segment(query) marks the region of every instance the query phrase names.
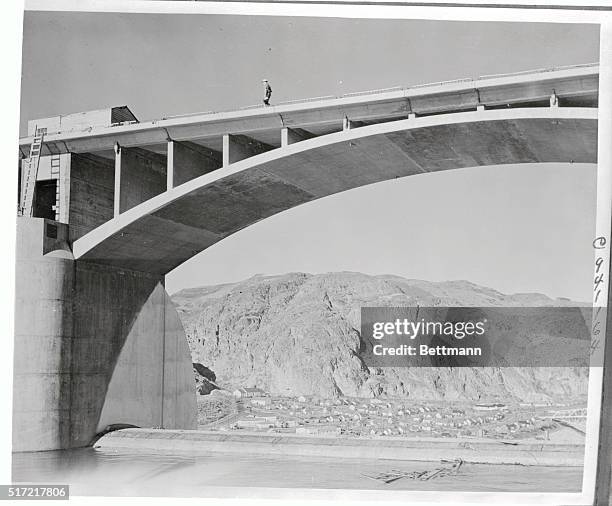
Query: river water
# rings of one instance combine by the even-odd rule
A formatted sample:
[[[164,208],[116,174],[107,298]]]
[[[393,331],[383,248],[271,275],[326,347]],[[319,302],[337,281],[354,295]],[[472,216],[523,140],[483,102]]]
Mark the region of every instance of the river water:
[[[443,465],[438,462],[423,462],[369,459],[343,459],[324,457],[238,455],[221,453],[197,454],[88,448],[75,450],[23,453],[13,454],[13,483],[24,482],[70,484],[72,495],[214,497],[227,495],[227,487],[243,487],[246,496],[250,487],[337,489],[410,490],[535,492],[580,492],[583,468],[478,464],[463,464],[458,474],[428,481],[421,481],[404,478],[388,484],[366,477],[393,470],[410,471],[432,470]],[[243,495],[238,488],[233,495]]]

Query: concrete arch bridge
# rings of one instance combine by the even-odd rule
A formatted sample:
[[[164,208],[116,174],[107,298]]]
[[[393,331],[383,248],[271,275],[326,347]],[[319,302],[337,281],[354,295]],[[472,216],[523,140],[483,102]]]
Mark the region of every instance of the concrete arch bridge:
[[[489,165],[563,162],[596,163],[597,135],[598,65],[578,66],[388,90],[216,113],[197,114],[140,123],[126,107],[34,120],[29,123],[29,136],[20,140],[20,217],[18,221],[18,255],[13,437],[15,451],[78,447],[85,445],[108,425],[120,423],[171,428],[195,428],[195,397],[190,355],[179,319],[163,286],[164,275],[197,253],[253,223],[306,202],[368,184],[428,172]]]

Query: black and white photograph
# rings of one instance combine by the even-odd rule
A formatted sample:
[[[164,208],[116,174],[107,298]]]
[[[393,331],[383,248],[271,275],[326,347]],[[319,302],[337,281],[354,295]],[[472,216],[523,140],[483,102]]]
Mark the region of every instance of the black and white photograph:
[[[7,470],[0,497],[10,499],[154,498],[165,502],[180,498],[279,502],[324,500],[456,504],[610,505],[612,440],[612,346],[607,332],[612,212],[612,13],[605,3],[569,3],[385,3],[30,0],[23,6],[19,85],[12,102],[17,109],[5,170],[12,178],[4,196],[12,240],[8,294],[12,329],[5,337]]]

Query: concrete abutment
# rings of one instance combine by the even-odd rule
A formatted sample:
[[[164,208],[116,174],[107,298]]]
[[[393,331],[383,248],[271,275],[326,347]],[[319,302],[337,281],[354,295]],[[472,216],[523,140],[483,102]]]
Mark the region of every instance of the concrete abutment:
[[[196,428],[196,407],[191,358],[180,320],[163,286],[163,277],[84,261],[75,261],[68,245],[68,225],[37,218],[19,218],[17,226],[17,256],[13,412],[13,451],[37,451],[87,446],[95,435],[110,424],[123,423],[144,427],[191,429]]]

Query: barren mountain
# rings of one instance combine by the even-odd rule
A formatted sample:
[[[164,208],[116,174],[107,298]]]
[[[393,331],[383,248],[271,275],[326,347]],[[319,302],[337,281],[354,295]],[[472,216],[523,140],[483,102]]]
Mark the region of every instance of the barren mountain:
[[[575,304],[565,299],[553,299],[541,294],[506,294],[465,281],[433,282],[406,279],[391,275],[372,276],[358,273],[343,272],[314,275],[297,273],[267,277],[257,276],[238,283],[182,290],[172,296],[186,331],[194,362],[202,364],[215,373],[217,385],[223,388],[256,386],[277,395],[360,396],[399,396],[418,399],[475,400],[516,400],[529,401],[577,398],[586,395],[588,369],[575,367],[525,368],[449,368],[367,367],[358,355],[361,343],[360,328],[360,307],[365,306],[569,306]]]

